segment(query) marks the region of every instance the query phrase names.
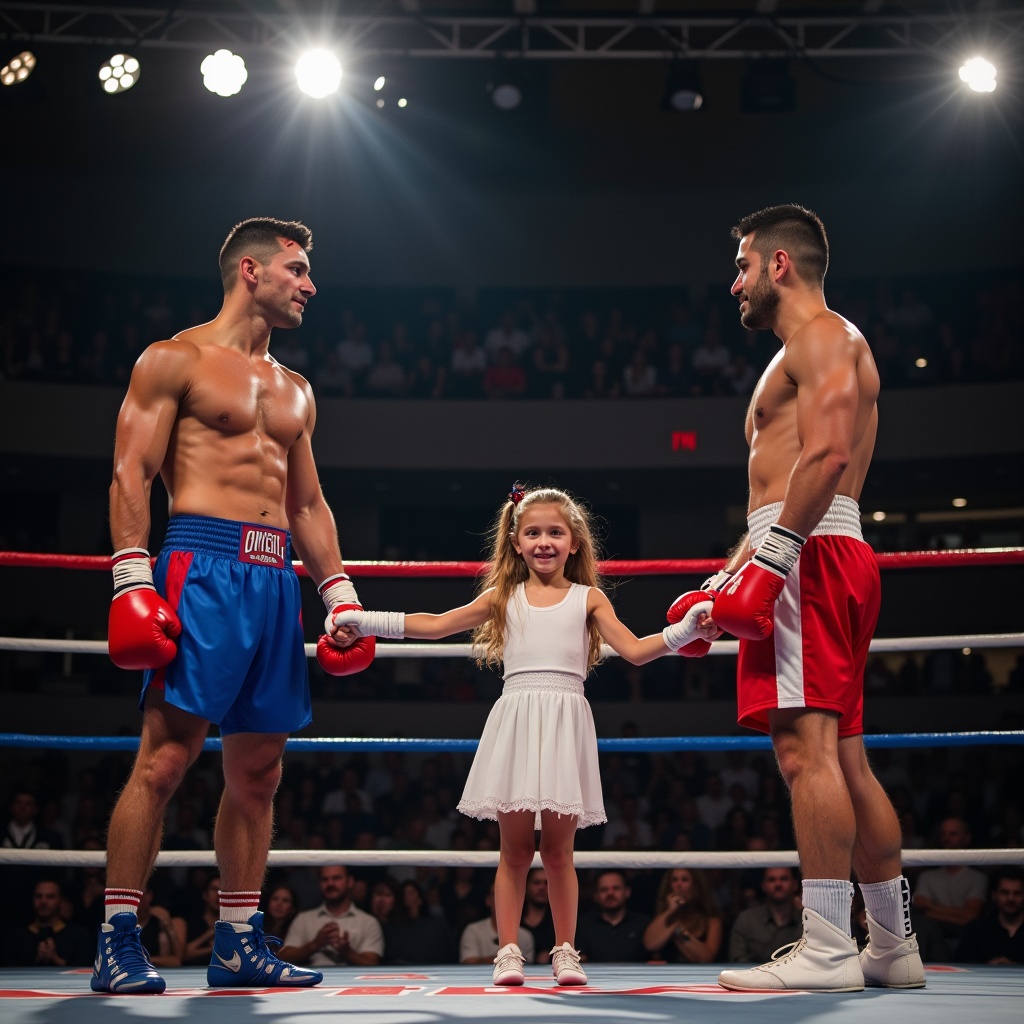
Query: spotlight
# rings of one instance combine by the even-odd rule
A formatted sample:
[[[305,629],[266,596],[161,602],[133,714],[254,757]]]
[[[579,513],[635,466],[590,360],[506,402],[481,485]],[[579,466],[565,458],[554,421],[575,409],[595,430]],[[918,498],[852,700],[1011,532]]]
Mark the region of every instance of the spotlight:
[[[975,92],[993,92],[996,87],[996,68],[988,61],[981,57],[976,57],[967,61],[959,70],[959,77],[964,82]]]
[[[397,100],[397,106],[404,109],[408,104],[408,100],[403,97]]]
[[[498,109],[508,111],[517,108],[522,101],[522,92],[519,86],[510,81],[490,85],[491,100]]]
[[[961,508],[966,507],[968,503],[966,498],[958,497],[952,500],[952,505],[957,508]]]
[[[210,91],[222,97],[228,97],[238,93],[246,81],[248,75],[243,58],[226,49],[219,49],[213,54],[209,55],[202,61],[201,68],[205,87]]]
[[[384,75],[379,75],[375,80],[373,84],[373,89],[377,92],[381,91],[384,87],[387,79]]]
[[[36,62],[35,54],[26,50],[11,59],[9,63],[0,68],[0,84],[7,86],[19,84],[25,81],[35,68]]]
[[[105,92],[111,95],[124,92],[132,88],[137,82],[140,76],[140,62],[132,56],[120,53],[114,55],[100,67],[98,75],[102,87]]]
[[[700,109],[704,103],[703,90],[695,65],[691,62],[673,62],[667,81],[662,103],[663,109],[684,112],[692,112]]]
[[[306,52],[296,64],[295,71],[300,90],[314,98],[322,98],[336,91],[339,87],[342,75],[342,68],[336,56],[328,50],[319,49]]]
[[[787,64],[784,60],[762,59],[748,64],[743,76],[741,86],[741,108],[747,112],[782,112],[794,110],[796,95],[796,80],[790,76]]]

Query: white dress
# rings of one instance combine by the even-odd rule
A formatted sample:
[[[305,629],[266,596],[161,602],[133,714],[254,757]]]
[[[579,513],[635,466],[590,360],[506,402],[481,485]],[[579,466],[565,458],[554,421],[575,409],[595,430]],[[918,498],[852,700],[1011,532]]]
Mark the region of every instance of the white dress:
[[[541,828],[541,809],[578,818],[578,828],[606,822],[598,763],[596,728],[584,690],[589,640],[586,619],[588,587],[573,583],[563,600],[553,607],[538,608],[528,605],[522,584],[516,588],[509,603],[503,656],[505,671],[503,691],[487,718],[458,810],[468,816],[496,820],[498,812],[536,811],[535,828]]]

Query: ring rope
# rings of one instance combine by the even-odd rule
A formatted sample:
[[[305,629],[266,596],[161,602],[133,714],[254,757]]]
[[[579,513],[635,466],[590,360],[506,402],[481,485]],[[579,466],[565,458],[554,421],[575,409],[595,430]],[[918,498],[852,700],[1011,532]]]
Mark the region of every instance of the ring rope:
[[[576,851],[574,861],[576,868],[734,868],[799,867],[797,850],[781,851]],[[499,851],[377,850],[270,850],[267,866],[322,866],[336,864],[391,867],[405,866],[494,868],[498,865]],[[910,849],[902,851],[902,864],[907,867],[943,866],[947,865],[998,866],[1024,863],[1024,848],[966,850]],[[21,849],[0,849],[0,865],[47,865],[55,867],[103,867],[107,861],[105,851]],[[160,851],[155,864],[159,867],[217,867],[215,851]],[[542,867],[539,851],[535,856],[533,866]]]
[[[880,568],[907,569],[958,566],[1024,565],[1024,547],[997,547],[980,549],[955,549],[940,551],[878,552],[875,556]],[[358,561],[346,561],[346,571],[353,576],[376,577],[476,577],[485,573],[490,564],[480,561]],[[608,576],[702,574],[715,573],[725,564],[722,558],[706,559],[667,559],[605,560],[598,565],[601,573]],[[110,556],[0,551],[0,567],[57,568],[81,570],[110,570],[112,563]],[[295,570],[301,575],[309,576],[301,561],[294,561]]]
[[[338,751],[375,751],[391,750],[418,751],[475,752],[480,741],[475,739],[424,738],[292,737],[285,742],[286,749],[298,752],[325,750]],[[771,737],[759,735],[738,736],[598,738],[599,751],[653,753],[682,751],[771,750]],[[865,747],[899,749],[941,746],[961,746],[1024,745],[1024,730],[951,732],[949,733],[926,732],[863,735]],[[138,750],[139,738],[132,736],[73,736],[0,733],[0,747],[39,749]],[[203,749],[209,751],[222,750],[220,737],[206,737]]]
[[[927,637],[877,638],[871,641],[870,648],[871,653],[912,651],[949,650],[967,648],[1008,648],[1024,646],[1024,633],[995,633],[991,634],[965,634]],[[0,637],[0,650],[43,653],[88,654],[106,654],[108,650],[107,641],[39,638]],[[376,644],[376,658],[468,658],[473,656],[472,644],[406,643]],[[737,655],[738,641],[715,641],[709,653],[713,655]],[[308,643],[304,645],[307,658],[316,657],[316,644]],[[609,646],[603,645],[602,652],[604,657],[619,657]]]

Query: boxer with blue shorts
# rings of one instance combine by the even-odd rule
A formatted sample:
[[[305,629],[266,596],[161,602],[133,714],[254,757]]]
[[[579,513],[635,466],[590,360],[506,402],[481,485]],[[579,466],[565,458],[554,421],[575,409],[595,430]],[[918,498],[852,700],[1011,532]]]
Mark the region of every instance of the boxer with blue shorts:
[[[311,722],[311,707],[302,627],[299,582],[290,559],[290,534],[285,530],[203,516],[172,516],[154,572],[154,584],[177,614],[182,626],[176,658],[165,667],[144,672],[141,706],[149,687],[163,688],[165,701],[220,726],[222,734],[242,732],[273,733],[297,731]]]

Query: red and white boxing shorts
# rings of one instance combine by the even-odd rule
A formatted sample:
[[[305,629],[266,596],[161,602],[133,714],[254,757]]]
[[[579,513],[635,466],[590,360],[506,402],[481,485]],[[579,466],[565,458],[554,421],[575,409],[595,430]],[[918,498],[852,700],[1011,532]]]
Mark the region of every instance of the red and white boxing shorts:
[[[873,550],[863,540],[858,503],[848,496],[837,496],[801,550],[798,562],[788,577],[774,608],[774,629],[766,640],[740,640],[737,681],[738,724],[765,732],[770,731],[768,712],[776,708],[817,708],[839,712],[839,737],[863,733],[863,683],[865,664],[880,609],[880,575]],[[748,516],[750,551],[755,551],[781,512],[781,502],[759,507]]]

